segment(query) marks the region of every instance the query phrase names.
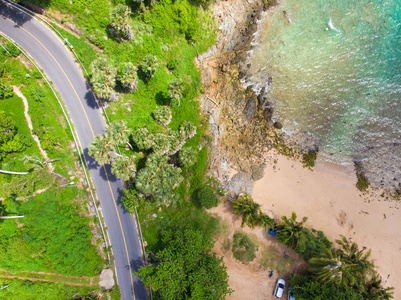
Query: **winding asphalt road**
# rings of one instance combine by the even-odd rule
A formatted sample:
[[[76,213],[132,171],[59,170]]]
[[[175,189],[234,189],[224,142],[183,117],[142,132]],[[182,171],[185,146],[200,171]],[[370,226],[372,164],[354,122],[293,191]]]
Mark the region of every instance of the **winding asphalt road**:
[[[53,31],[27,13],[4,1],[0,0],[0,31],[15,41],[35,60],[55,86],[66,106],[83,150],[85,159],[95,186],[112,247],[117,271],[117,277],[123,299],[148,299],[148,293],[139,278],[135,278],[133,274],[142,264],[140,244],[134,218],[125,211],[120,201],[123,184],[122,180],[116,178],[111,174],[109,165],[99,166],[87,153],[88,146],[96,135],[104,133],[105,125],[100,108],[93,94],[78,65],[74,60],[72,55]]]

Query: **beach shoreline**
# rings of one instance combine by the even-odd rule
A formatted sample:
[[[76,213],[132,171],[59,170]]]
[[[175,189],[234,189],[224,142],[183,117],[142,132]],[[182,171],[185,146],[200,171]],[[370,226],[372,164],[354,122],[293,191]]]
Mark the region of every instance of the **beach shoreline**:
[[[273,215],[277,218],[290,215],[294,211],[300,219],[305,216],[309,218],[305,226],[321,230],[333,242],[343,235],[360,246],[372,250],[371,258],[374,260],[377,270],[382,277],[384,285],[396,287],[401,278],[398,266],[401,252],[401,242],[399,238],[401,229],[401,206],[399,202],[380,196],[380,192],[372,192],[363,195],[355,186],[356,180],[355,174],[345,167],[328,162],[319,156],[313,171],[303,167],[301,162],[288,159],[277,154],[275,164],[266,167],[264,177],[254,183],[253,199],[262,206],[262,211]],[[394,292],[394,299],[398,299],[401,295],[397,288]]]

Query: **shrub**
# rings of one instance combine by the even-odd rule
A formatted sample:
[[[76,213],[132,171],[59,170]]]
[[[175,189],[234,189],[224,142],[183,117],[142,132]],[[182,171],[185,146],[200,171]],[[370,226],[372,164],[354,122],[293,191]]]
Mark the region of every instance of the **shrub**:
[[[256,256],[256,252],[258,248],[256,244],[252,241],[248,235],[242,232],[237,231],[234,235],[233,240],[232,251],[235,258],[243,263],[247,263],[253,260]]]
[[[177,68],[179,63],[180,62],[176,59],[173,59],[169,61],[167,65],[167,67],[169,70],[173,70]]]
[[[313,150],[309,150],[307,154],[303,154],[302,157],[302,161],[303,167],[311,169],[315,166],[315,162],[317,158],[317,152]]]
[[[357,175],[357,181],[356,186],[361,192],[365,192],[367,191],[369,187],[369,183],[365,176],[363,174],[359,173]]]
[[[189,167],[195,164],[196,162],[197,155],[197,151],[192,148],[188,147],[187,148],[183,148],[183,149],[179,151],[178,157],[180,166],[185,167]]]
[[[201,188],[200,188],[197,193],[197,198],[201,206],[206,208],[209,209],[218,205],[218,199],[215,192],[213,188],[209,186],[205,186]]]

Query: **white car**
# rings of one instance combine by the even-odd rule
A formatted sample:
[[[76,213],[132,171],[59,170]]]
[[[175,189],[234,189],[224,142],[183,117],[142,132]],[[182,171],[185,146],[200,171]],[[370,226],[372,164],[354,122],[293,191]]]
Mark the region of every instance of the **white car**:
[[[285,286],[285,280],[281,278],[278,278],[276,286],[275,285],[274,296],[277,298],[281,298],[283,294]]]
[[[288,300],[296,300],[294,296],[293,295],[293,288],[291,287],[289,287],[288,292]]]

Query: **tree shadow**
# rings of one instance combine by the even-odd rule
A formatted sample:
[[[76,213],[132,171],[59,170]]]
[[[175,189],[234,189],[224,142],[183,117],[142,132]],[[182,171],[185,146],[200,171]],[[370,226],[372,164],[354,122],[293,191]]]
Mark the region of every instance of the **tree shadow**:
[[[88,154],[88,148],[85,148],[83,151],[85,160],[88,168],[90,170],[96,169],[100,166],[99,165],[93,157]]]
[[[90,88],[89,84],[86,81],[86,86],[88,90],[88,91],[85,95],[84,99],[85,99],[88,106],[93,109],[98,109],[100,108],[95,96],[94,95]]]
[[[171,101],[171,100],[167,93],[162,91],[160,91],[156,94],[155,99],[157,104],[160,105],[169,105]]]
[[[15,6],[9,4],[5,2],[0,2],[0,14],[5,17],[17,24],[13,27],[19,28],[19,26],[22,26],[33,19],[33,17],[27,13],[19,9]]]
[[[100,167],[99,174],[102,178],[103,179],[106,181],[112,182],[116,182],[117,180],[116,176],[111,173],[111,165],[109,164],[105,164]]]

